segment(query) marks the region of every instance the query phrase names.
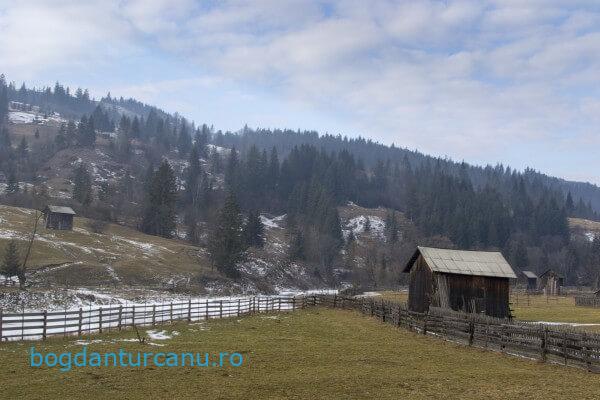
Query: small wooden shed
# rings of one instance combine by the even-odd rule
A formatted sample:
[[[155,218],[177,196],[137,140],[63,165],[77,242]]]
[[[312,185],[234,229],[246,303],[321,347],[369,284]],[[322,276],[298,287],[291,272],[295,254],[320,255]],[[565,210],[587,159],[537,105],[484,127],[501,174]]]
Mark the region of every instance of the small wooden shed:
[[[522,275],[525,281],[527,291],[533,291],[537,290],[537,284],[538,278],[536,274],[531,271],[522,271]]]
[[[47,229],[64,230],[72,230],[73,226],[73,218],[75,214],[72,208],[64,206],[60,206],[48,205],[43,211]]]
[[[561,293],[561,287],[564,286],[564,278],[561,274],[551,269],[547,269],[544,273],[540,275],[540,284],[543,291],[545,295],[555,296],[559,296]]]
[[[418,312],[425,312],[432,306],[452,309],[458,311],[479,313],[502,318],[510,317],[509,300],[509,279],[517,279],[513,270],[504,258],[499,252],[468,251],[442,249],[419,246],[406,265],[403,272],[410,273],[408,306],[410,310]]]

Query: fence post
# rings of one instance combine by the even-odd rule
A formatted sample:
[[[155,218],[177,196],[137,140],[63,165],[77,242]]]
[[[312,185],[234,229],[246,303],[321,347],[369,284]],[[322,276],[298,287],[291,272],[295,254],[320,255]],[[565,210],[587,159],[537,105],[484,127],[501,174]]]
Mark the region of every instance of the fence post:
[[[171,300],[170,305],[170,316],[169,323],[172,323],[173,321],[173,303]]]
[[[219,318],[223,318],[223,301],[221,300],[219,301],[220,307],[219,314]]]
[[[316,297],[317,296],[313,295],[313,306],[316,306],[317,304]]]
[[[3,310],[0,309],[0,343],[3,339]]]
[[[103,310],[100,306],[99,311],[99,333],[102,333],[102,313],[103,315],[102,310]]]
[[[46,340],[47,321],[47,310],[44,310],[43,313],[43,333],[42,331],[43,340]]]
[[[295,295],[292,299],[292,311],[295,311],[295,302],[296,300]]]
[[[549,326],[545,325],[542,330],[541,335],[541,360],[542,362],[546,362],[547,358],[547,345],[548,327]]]
[[[473,317],[471,317],[471,319],[469,323],[469,346],[472,346],[474,341],[474,333],[475,329],[474,328],[474,324]]]
[[[81,338],[82,334],[82,309],[80,306],[79,310],[78,327],[78,338]]]
[[[133,303],[132,318],[132,326],[135,326],[136,307],[135,303],[134,305]]]
[[[567,333],[565,330],[563,333],[563,350],[564,360],[564,364],[567,365],[568,354],[567,351]]]
[[[427,334],[427,330],[428,314],[428,310],[425,314],[424,319],[423,328],[422,332],[424,336],[425,335]]]
[[[152,309],[152,326],[155,326],[156,318],[156,304],[153,304]]]
[[[208,301],[208,299],[206,299],[205,302],[205,320],[208,320],[209,316]]]
[[[583,332],[582,344],[582,348],[584,359],[586,364],[586,368],[588,372],[591,372],[591,359],[590,350],[588,346],[586,344],[587,338],[587,334]]]
[[[119,304],[118,319],[118,330],[121,331],[122,329],[122,307],[123,309],[122,304]]]
[[[337,305],[337,294],[334,294],[333,307],[335,309]]]

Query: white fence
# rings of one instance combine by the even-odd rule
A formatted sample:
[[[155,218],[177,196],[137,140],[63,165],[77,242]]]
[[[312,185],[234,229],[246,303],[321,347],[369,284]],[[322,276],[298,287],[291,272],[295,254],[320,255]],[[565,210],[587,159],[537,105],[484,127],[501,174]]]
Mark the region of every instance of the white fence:
[[[209,299],[189,299],[188,301],[164,303],[96,306],[72,310],[12,313],[6,313],[0,310],[0,340],[45,340],[48,336],[71,335],[82,336],[89,333],[119,330],[135,326],[152,326],[179,321],[196,321],[245,315],[271,311],[291,311],[317,303],[317,296],[289,297],[258,297],[219,300]]]

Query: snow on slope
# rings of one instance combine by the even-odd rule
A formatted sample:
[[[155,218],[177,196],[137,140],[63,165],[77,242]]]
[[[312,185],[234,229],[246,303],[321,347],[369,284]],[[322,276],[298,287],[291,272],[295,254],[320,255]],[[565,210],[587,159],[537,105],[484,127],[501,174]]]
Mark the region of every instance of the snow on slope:
[[[350,219],[347,221],[342,231],[343,235],[346,240],[351,231],[356,237],[359,234],[364,234],[366,225],[368,220],[370,224],[370,230],[368,233],[373,236],[381,239],[385,238],[384,232],[385,228],[385,223],[381,218],[377,216],[367,215],[361,215]]]

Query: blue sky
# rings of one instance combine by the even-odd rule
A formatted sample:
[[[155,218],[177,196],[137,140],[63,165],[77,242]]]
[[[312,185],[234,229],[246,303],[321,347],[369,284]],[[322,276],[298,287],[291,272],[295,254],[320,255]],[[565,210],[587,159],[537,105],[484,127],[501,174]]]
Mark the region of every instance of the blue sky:
[[[372,138],[379,141],[478,164],[502,162],[520,169],[528,166],[564,178],[600,183],[600,157],[596,156],[600,138],[600,2],[575,0],[400,1],[309,0],[206,1],[174,0],[0,1],[0,69],[11,80],[38,85],[52,84],[56,79],[71,86],[88,87],[98,98],[110,90],[113,95],[133,97],[222,130],[236,130],[247,124],[252,127],[284,127]]]

